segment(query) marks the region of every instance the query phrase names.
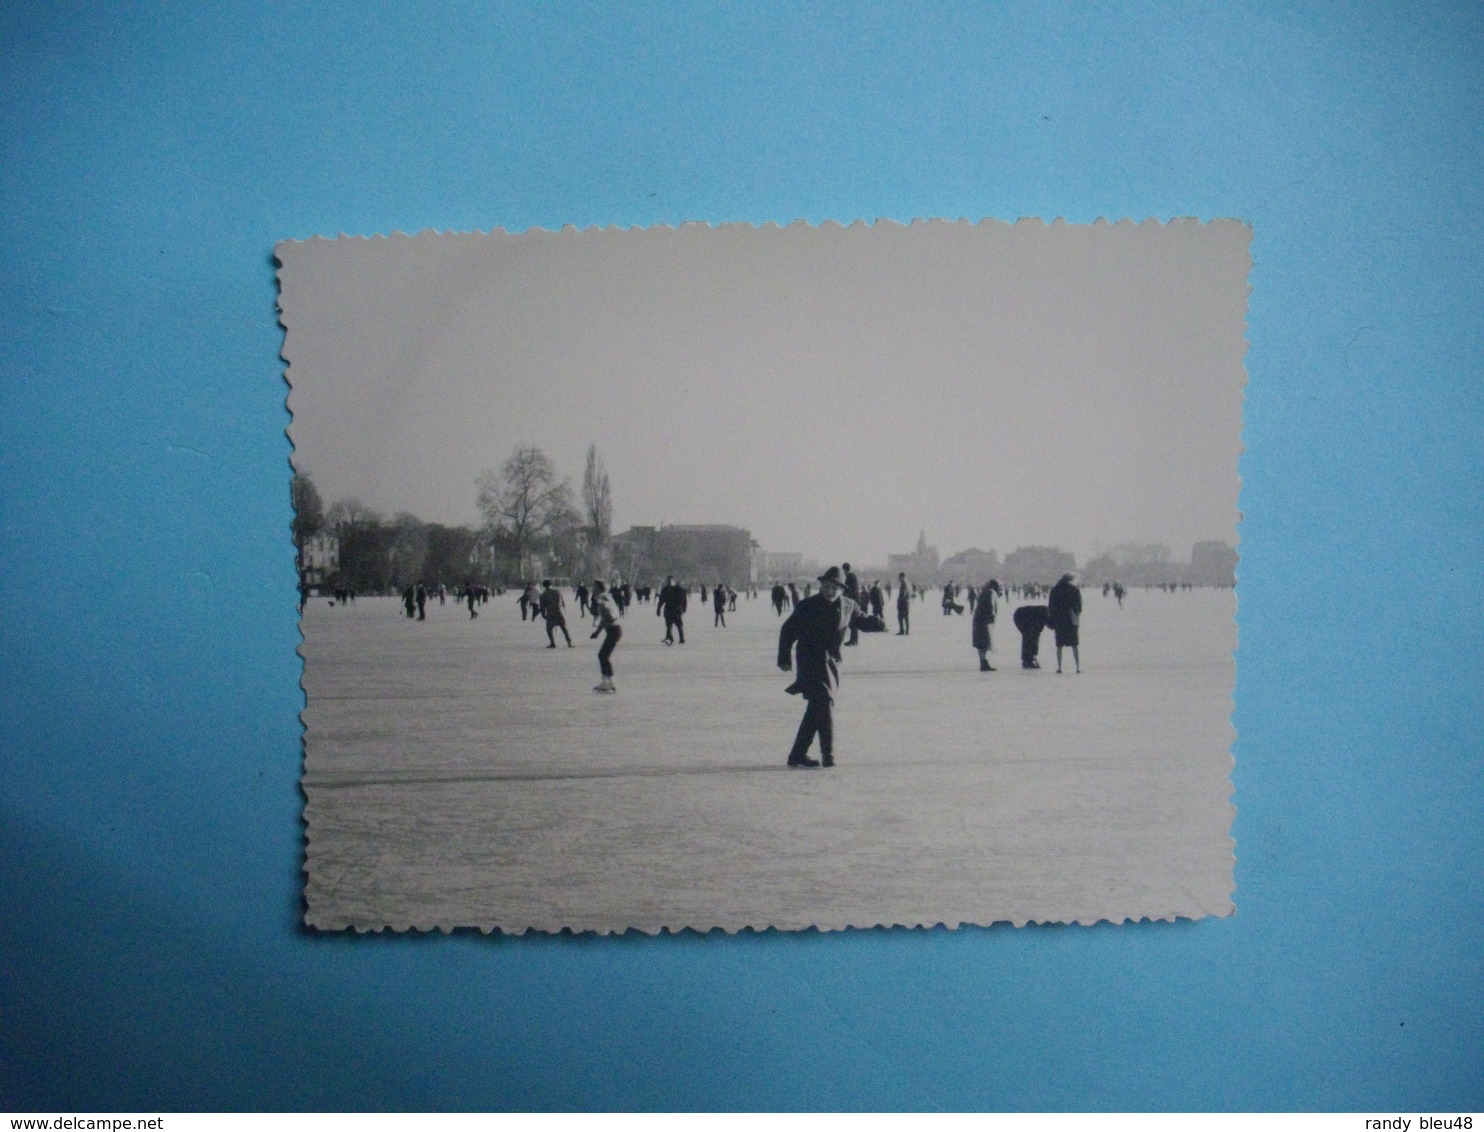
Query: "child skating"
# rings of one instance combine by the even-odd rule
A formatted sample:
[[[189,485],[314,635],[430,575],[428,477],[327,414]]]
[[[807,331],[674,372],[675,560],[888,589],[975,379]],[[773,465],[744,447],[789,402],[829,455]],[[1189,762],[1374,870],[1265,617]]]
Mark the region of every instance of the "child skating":
[[[601,579],[594,582],[590,605],[596,625],[589,639],[594,639],[604,633],[604,640],[598,652],[598,657],[602,679],[599,685],[595,686],[594,691],[605,693],[617,692],[613,681],[614,671],[611,661],[611,657],[621,637],[622,632],[612,600]]]

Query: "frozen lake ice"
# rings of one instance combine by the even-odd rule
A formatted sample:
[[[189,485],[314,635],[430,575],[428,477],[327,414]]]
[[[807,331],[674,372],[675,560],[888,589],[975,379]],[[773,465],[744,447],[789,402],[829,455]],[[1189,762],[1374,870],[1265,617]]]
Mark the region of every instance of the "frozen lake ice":
[[[595,695],[597,645],[568,598],[574,648],[547,649],[543,626],[521,620],[513,591],[493,598],[472,621],[463,605],[430,603],[426,622],[407,620],[396,598],[362,598],[348,607],[313,598],[304,611],[308,924],[325,929],[495,927],[507,931],[787,928],[1195,917],[1232,912],[1231,705],[1235,599],[1231,590],[1131,591],[1123,606],[1084,587],[1082,674],[1055,675],[1051,633],[1042,636],[1042,671],[1023,671],[1007,601],[994,632],[993,673],[979,673],[967,616],[942,616],[934,593],[913,606],[912,635],[866,634],[845,655],[836,713],[836,769],[800,771],[783,767],[803,706],[775,664],[779,620],[765,596],[742,598],[722,629],[693,596],[685,646],[665,647],[653,604],[631,606],[615,658],[618,695]]]

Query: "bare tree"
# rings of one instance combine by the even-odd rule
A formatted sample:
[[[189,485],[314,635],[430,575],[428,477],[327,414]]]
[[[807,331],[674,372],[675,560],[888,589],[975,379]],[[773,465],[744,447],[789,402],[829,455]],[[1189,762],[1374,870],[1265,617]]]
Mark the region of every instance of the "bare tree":
[[[367,507],[354,497],[337,501],[327,510],[324,523],[337,533],[341,533],[346,528],[363,528],[381,522],[381,515]]]
[[[611,537],[612,513],[611,489],[608,475],[594,443],[588,449],[582,489],[590,572],[605,575],[608,571],[609,546]]]
[[[555,520],[547,542],[551,551],[550,569],[553,574],[569,577],[579,576],[586,571],[588,558],[587,529],[583,522],[583,517],[574,509],[569,509]]]
[[[299,473],[293,476],[291,482],[291,498],[295,513],[292,528],[295,545],[302,550],[305,541],[320,531],[325,526],[325,515],[322,500],[311,478],[306,474]]]
[[[414,582],[420,579],[428,547],[428,537],[426,525],[414,515],[407,513],[398,513],[392,521],[393,538],[388,549],[389,575],[395,585]]]
[[[523,572],[526,555],[551,537],[574,513],[570,482],[558,479],[554,465],[540,449],[530,445],[520,445],[503,464],[499,474],[486,470],[477,478],[478,504],[488,531],[504,530],[509,536],[517,570]]]

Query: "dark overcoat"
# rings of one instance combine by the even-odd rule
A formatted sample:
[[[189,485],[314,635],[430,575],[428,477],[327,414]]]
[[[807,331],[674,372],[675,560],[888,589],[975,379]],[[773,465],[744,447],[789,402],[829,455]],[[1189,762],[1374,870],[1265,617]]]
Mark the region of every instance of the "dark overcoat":
[[[688,595],[686,589],[677,583],[671,583],[661,588],[657,598],[657,615],[662,612],[675,616],[683,615],[688,607]]]
[[[809,699],[821,698],[832,699],[839,682],[838,663],[841,659],[841,645],[856,607],[852,600],[842,595],[830,601],[821,593],[817,593],[798,603],[780,629],[778,660],[780,667],[792,660],[796,679],[786,690],[790,694],[800,694]]]
[[[979,596],[972,622],[972,647],[986,650],[990,648],[990,636],[989,627],[995,622],[996,614],[994,595],[992,591],[987,590]]]
[[[1050,627],[1054,630],[1064,631],[1078,627],[1082,610],[1081,592],[1077,586],[1070,582],[1063,580],[1054,585],[1048,596],[1048,610]]]

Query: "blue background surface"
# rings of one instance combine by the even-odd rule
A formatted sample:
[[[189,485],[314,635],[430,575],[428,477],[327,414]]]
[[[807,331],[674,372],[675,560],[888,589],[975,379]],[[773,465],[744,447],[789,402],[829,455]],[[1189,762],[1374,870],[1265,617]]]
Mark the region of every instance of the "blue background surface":
[[[1484,10],[1475,5],[799,6],[71,5],[18,3],[0,7],[0,183],[8,287],[0,318],[0,1109],[824,1107],[1484,1109],[1484,850],[1480,830],[1484,231],[1479,183],[1484,122]],[[281,238],[426,229],[927,217],[1172,217],[1238,217],[1253,223],[1235,750],[1238,915],[1194,924],[616,938],[322,937],[299,930],[302,843],[294,566],[273,244]]]

